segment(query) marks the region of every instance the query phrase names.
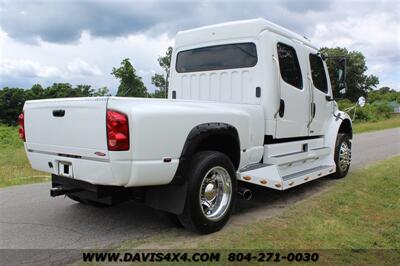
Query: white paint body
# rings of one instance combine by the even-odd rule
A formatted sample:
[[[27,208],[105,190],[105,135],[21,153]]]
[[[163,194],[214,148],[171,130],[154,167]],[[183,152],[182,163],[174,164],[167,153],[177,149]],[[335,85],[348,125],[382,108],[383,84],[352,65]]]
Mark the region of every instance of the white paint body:
[[[161,185],[170,183],[176,172],[184,144],[190,131],[199,124],[219,122],[229,124],[237,130],[240,142],[240,163],[237,178],[260,185],[261,179],[267,179],[267,186],[277,189],[283,189],[290,186],[283,181],[283,176],[325,165],[323,176],[330,173],[334,166],[333,154],[336,137],[341,121],[332,116],[339,113],[334,102],[325,101],[325,96],[333,96],[328,76],[328,92],[324,94],[313,88],[308,76],[310,72],[308,58],[309,52],[316,53],[317,49],[302,37],[278,26],[262,19],[256,19],[204,27],[178,33],[172,58],[170,80],[169,99],[126,98],[114,97],[53,99],[28,101],[24,105],[26,138],[25,146],[31,166],[38,170],[59,175],[58,163],[66,161],[72,164],[73,178],[94,184],[122,186],[127,187]],[[186,73],[176,73],[175,66],[177,53],[184,50],[221,44],[239,43],[240,42],[253,42],[257,48],[258,61],[255,67]],[[294,47],[300,62],[304,85],[302,90],[294,89],[282,80],[275,61],[277,42],[284,42]],[[126,151],[107,151],[105,112],[108,108],[128,115],[130,135],[130,149]],[[321,136],[316,140],[299,143],[264,145],[264,135],[281,138],[312,136]],[[291,153],[305,143],[315,146],[316,151],[301,155],[296,158],[284,156]],[[281,98],[285,98],[286,106],[284,119],[275,115]],[[263,157],[263,163],[270,166],[247,172],[246,167],[259,163]],[[52,117],[53,109],[62,109],[66,111],[65,117]],[[317,110],[315,118],[311,119],[309,106],[313,99]],[[256,97],[255,87],[261,87],[261,97]],[[341,113],[342,118],[350,119],[346,114]],[[252,180],[242,179],[252,174]],[[170,162],[164,162],[163,158],[171,158]],[[285,157],[288,162],[280,161],[281,157]],[[304,163],[296,167],[296,161]],[[173,90],[177,99],[172,99]],[[105,154],[99,157],[96,152]],[[280,182],[281,187],[274,186]],[[53,167],[48,166],[51,161]]]

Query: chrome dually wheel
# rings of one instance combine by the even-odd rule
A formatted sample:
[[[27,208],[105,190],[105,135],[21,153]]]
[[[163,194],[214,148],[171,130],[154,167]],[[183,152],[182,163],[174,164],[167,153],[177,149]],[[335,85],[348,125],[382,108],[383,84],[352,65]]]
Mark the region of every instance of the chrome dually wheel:
[[[213,221],[217,221],[223,217],[228,208],[232,195],[232,188],[231,179],[229,174],[225,168],[217,166],[212,168],[208,171],[204,177],[200,188],[199,199],[200,206],[203,213],[206,218]]]
[[[339,167],[341,171],[345,172],[350,165],[351,159],[351,150],[347,142],[342,142],[339,151]]]
[[[337,178],[341,178],[346,176],[348,172],[350,167],[352,154],[351,153],[351,142],[348,134],[339,133],[337,137],[335,151],[334,158],[336,165],[336,171],[334,175],[333,176]]]

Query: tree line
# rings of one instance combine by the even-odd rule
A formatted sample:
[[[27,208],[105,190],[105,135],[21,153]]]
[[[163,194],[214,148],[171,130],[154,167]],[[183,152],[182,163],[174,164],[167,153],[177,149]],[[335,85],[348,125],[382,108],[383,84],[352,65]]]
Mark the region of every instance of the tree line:
[[[58,98],[111,96],[110,90],[106,87],[95,89],[90,85],[80,85],[74,86],[68,83],[56,83],[45,88],[39,84],[34,84],[30,89],[5,87],[0,90],[0,123],[4,123],[10,125],[14,125],[17,123],[16,119],[22,110],[24,103],[28,100]],[[120,81],[116,96],[129,97],[167,98],[168,89],[168,78],[172,52],[172,47],[168,47],[165,55],[158,58],[159,63],[164,72],[161,74],[157,73],[153,75],[151,81],[157,88],[154,93],[148,92],[141,78],[137,73],[129,58],[122,60],[121,65],[117,68],[113,68],[111,74]]]
[[[365,96],[370,103],[381,101],[395,101],[399,102],[399,93],[386,87],[379,90],[374,90],[379,83],[378,77],[366,74],[367,68],[365,57],[361,52],[355,51],[349,51],[345,48],[327,48],[325,47],[320,49],[320,53],[326,55],[328,68],[335,99],[341,99],[346,106],[356,101],[359,96]],[[88,85],[81,85],[73,86],[68,83],[55,83],[48,87],[44,88],[39,84],[34,85],[29,89],[3,87],[0,91],[0,123],[12,124],[16,124],[16,118],[21,111],[25,100],[54,98],[110,96],[111,95],[107,87],[95,89]],[[157,88],[154,92],[149,92],[137,72],[129,58],[123,59],[119,67],[112,68],[111,74],[120,81],[116,96],[130,97],[166,98],[168,94],[168,79],[170,70],[172,51],[172,47],[168,47],[164,55],[158,57],[158,63],[164,72],[154,74],[151,79],[152,84]],[[347,75],[346,80],[348,89],[345,95],[340,94],[337,89],[336,78],[337,73],[331,70],[337,69],[338,60],[330,59],[340,57],[346,58],[347,66]]]
[[[89,85],[78,85],[74,87],[68,83],[56,83],[44,89],[40,84],[35,84],[29,89],[4,87],[0,92],[0,122],[11,125],[16,123],[16,119],[21,111],[26,100],[56,98],[77,97],[88,97],[105,96],[110,95],[109,90],[105,87],[95,90]]]

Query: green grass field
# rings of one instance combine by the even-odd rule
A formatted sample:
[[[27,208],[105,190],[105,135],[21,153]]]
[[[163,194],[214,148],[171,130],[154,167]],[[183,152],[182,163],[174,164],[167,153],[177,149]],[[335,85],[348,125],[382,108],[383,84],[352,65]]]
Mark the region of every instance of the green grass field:
[[[362,169],[355,171],[329,188],[326,192],[292,206],[280,215],[244,225],[232,225],[219,232],[204,236],[195,235],[186,232],[181,229],[171,229],[169,232],[145,239],[124,242],[119,249],[163,248],[174,249],[195,249],[210,250],[215,249],[224,250],[228,249],[267,250],[323,250],[324,260],[332,265],[347,263],[359,265],[396,265],[400,262],[400,157],[396,157],[374,164]],[[354,253],[350,250],[360,250]]]
[[[371,122],[357,123],[353,124],[353,129],[354,133],[362,133],[372,131],[382,130],[392,128],[400,127],[400,116],[392,116],[394,117],[388,119],[375,122]]]
[[[0,187],[31,183],[41,182],[49,180],[49,175],[32,169],[27,159],[23,145],[23,141],[18,138],[18,131],[17,127],[11,127],[0,125]]]

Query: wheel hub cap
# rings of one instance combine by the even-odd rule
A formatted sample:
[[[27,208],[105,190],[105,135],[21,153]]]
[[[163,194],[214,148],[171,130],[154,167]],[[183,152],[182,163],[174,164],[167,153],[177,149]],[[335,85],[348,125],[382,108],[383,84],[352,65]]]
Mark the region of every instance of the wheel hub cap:
[[[205,188],[204,196],[207,201],[214,201],[218,195],[217,185],[215,184],[210,184],[209,182]]]
[[[200,188],[199,199],[201,209],[204,215],[207,219],[215,221],[221,219],[224,215],[228,208],[232,195],[232,187],[231,180],[229,174],[226,169],[218,166],[210,169],[203,178],[203,180]]]

